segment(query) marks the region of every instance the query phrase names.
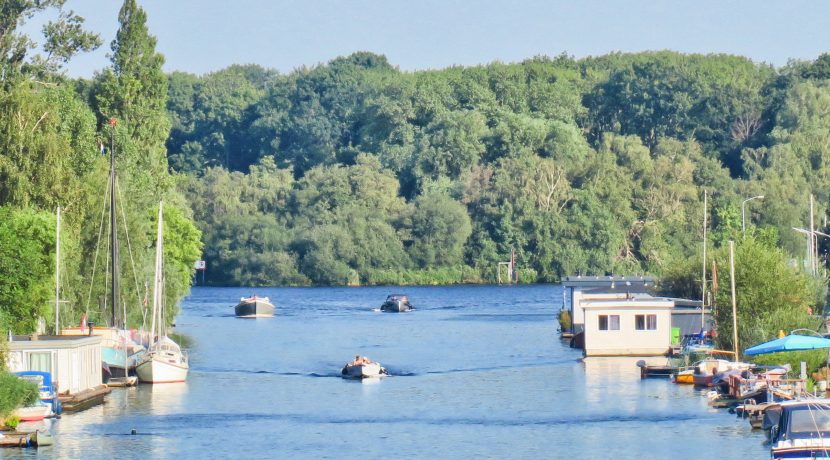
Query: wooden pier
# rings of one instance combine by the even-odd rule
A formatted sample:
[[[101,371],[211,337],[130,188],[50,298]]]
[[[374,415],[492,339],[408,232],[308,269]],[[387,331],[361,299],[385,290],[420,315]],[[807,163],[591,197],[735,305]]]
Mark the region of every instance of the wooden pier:
[[[24,433],[4,431],[0,431],[0,447],[8,447],[17,448],[32,447],[33,445],[31,438],[31,433]]]
[[[82,411],[103,403],[105,398],[112,390],[107,385],[101,385],[94,388],[82,391],[78,393],[59,397],[64,412],[75,412]]]

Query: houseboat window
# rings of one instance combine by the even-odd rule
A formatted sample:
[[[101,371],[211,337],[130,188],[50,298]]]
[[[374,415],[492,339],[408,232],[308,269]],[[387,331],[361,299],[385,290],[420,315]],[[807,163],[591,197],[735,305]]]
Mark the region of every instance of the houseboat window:
[[[28,356],[29,365],[28,370],[35,371],[52,372],[51,365],[51,352],[35,352],[33,353],[29,353]]]
[[[635,315],[635,330],[657,330],[657,316],[653,314],[649,315]]]
[[[619,315],[598,315],[599,323],[599,330],[620,330],[620,319]]]

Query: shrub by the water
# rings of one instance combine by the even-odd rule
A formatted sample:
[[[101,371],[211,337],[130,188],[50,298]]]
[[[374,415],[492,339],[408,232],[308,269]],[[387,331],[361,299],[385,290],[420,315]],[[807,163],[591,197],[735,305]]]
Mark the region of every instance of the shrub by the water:
[[[7,372],[0,372],[0,419],[3,419],[12,413],[16,408],[35,403],[38,399],[39,395],[37,385],[31,382],[23,380],[14,375]]]

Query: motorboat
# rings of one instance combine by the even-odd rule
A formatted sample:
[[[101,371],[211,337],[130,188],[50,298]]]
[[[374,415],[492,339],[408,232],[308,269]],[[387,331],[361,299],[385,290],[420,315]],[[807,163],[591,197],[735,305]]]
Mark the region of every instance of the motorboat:
[[[22,422],[40,421],[52,415],[53,415],[52,406],[49,404],[39,402],[31,406],[27,406],[18,408],[14,411],[14,415]]]
[[[672,381],[677,384],[694,384],[695,369],[686,369],[680,371],[672,377]]]
[[[353,363],[348,363],[341,369],[341,375],[345,378],[359,379],[368,378],[374,378],[381,377],[388,374],[385,368],[382,367],[380,363],[374,362],[369,362],[357,363],[351,362]]]
[[[663,365],[657,365],[649,364],[644,360],[639,360],[636,364],[640,369],[641,378],[659,377],[666,378],[670,378],[678,373],[684,366],[677,364],[672,360],[670,359]]]
[[[771,447],[771,459],[803,459],[830,458],[830,399],[822,398],[807,399],[781,402],[776,405],[770,405],[764,412],[764,427],[767,431]]]
[[[157,341],[145,355],[142,362],[137,365],[136,372],[140,381],[146,383],[164,383],[185,382],[189,368],[188,357],[175,342],[164,335],[158,342]]]
[[[414,308],[408,299],[407,295],[396,294],[392,294],[387,296],[386,300],[381,307],[381,311],[390,312],[405,312],[410,311]]]
[[[693,377],[693,382],[695,386],[702,387],[714,387],[716,375],[732,371],[749,369],[751,365],[747,363],[738,362],[734,362],[722,359],[714,358],[708,358],[699,362],[694,366]]]
[[[274,305],[271,304],[268,297],[259,297],[255,295],[254,296],[241,298],[239,303],[235,307],[235,316],[243,318],[272,317],[274,312]]]
[[[25,371],[14,373],[18,378],[35,383],[38,387],[40,403],[50,406],[54,414],[60,414],[62,410],[58,396],[52,383],[51,373],[40,371]]]

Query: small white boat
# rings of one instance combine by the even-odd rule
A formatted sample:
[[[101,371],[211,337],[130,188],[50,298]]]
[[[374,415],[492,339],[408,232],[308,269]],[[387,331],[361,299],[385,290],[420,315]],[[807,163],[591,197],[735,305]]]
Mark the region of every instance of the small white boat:
[[[259,297],[255,295],[247,298],[241,298],[240,303],[235,306],[235,316],[243,318],[273,317],[274,312],[274,305],[271,304],[268,297]]]
[[[387,375],[386,369],[381,366],[380,363],[372,362],[360,364],[349,363],[344,366],[341,373],[344,378],[350,378],[357,379],[379,377]]]
[[[53,414],[52,409],[50,404],[39,403],[32,406],[28,406],[19,408],[14,411],[14,415],[22,422],[40,421]]]
[[[46,430],[38,430],[32,433],[31,438],[32,443],[38,447],[49,446],[53,444],[53,438],[50,432]]]
[[[136,372],[140,381],[147,383],[167,383],[182,382],[186,381],[189,365],[187,356],[174,341],[165,336],[152,346],[150,350],[145,354],[143,360],[136,366]]]

